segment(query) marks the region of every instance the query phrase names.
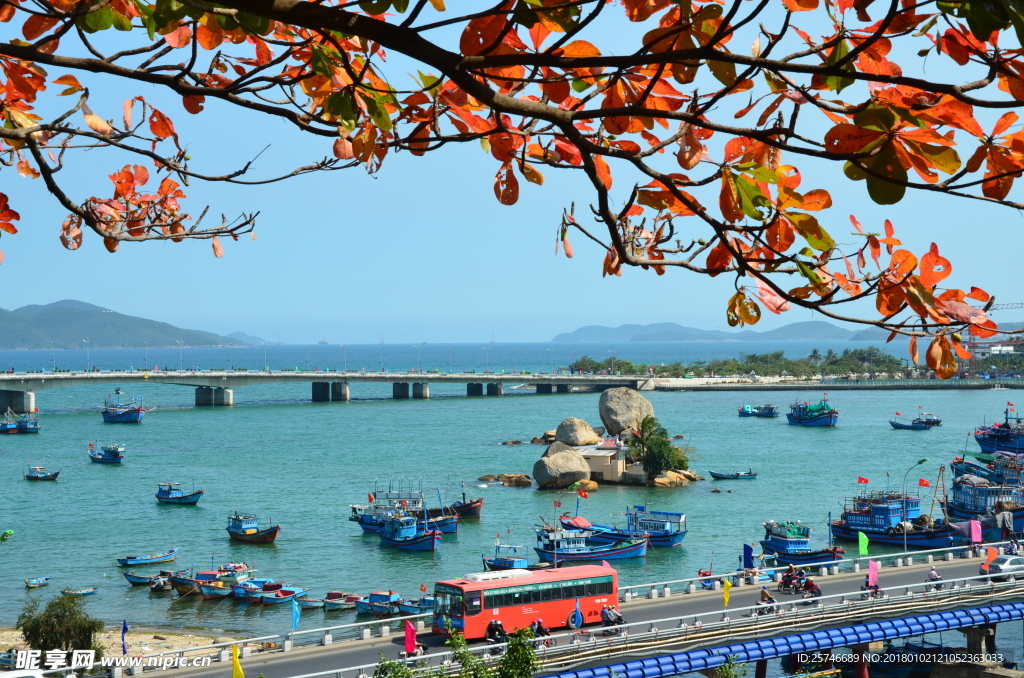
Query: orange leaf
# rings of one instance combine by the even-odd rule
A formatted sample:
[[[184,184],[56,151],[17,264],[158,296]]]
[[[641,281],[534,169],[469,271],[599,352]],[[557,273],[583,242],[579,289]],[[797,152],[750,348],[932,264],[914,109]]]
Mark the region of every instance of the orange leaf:
[[[997,332],[998,327],[994,321],[990,320],[989,321],[980,325],[971,325],[969,331],[972,336],[977,336],[983,338],[994,336]]]
[[[710,251],[705,266],[709,271],[709,276],[715,277],[728,267],[732,263],[733,257],[722,240]]]
[[[986,292],[979,288],[972,286],[971,291],[965,297],[973,299],[983,302],[987,302],[991,296]]]
[[[17,164],[17,171],[21,176],[29,178],[37,178],[41,175],[37,170],[30,165],[27,159],[21,158]]]
[[[105,121],[91,111],[87,104],[82,104],[83,117],[88,127],[98,134],[106,136],[114,134],[114,129]]]
[[[83,87],[74,75],[68,74],[60,77],[54,80],[54,84],[59,84],[80,89],[84,89]]]
[[[944,336],[939,336],[934,338],[929,346],[926,357],[929,366],[940,379],[948,379],[955,375],[956,371],[956,364],[951,351],[948,339]]]
[[[212,246],[213,252],[215,257],[220,258],[223,256],[223,250],[219,240],[219,236],[214,236],[212,240]]]
[[[571,259],[573,256],[573,251],[571,243],[567,235],[562,240],[562,242],[566,256],[566,257]]]
[[[186,46],[191,42],[192,33],[188,26],[184,25],[180,25],[179,27],[170,33],[164,35],[164,39],[167,44],[173,48],[181,48]]]
[[[494,190],[496,196],[501,204],[508,205],[513,205],[518,201],[519,193],[519,186],[518,181],[513,171],[511,162],[505,162],[495,177]]]
[[[197,114],[204,109],[203,104],[205,101],[205,96],[201,95],[188,95],[183,97],[183,106],[190,114]]]
[[[899,312],[906,301],[906,294],[904,290],[901,286],[895,285],[884,289],[880,289],[876,297],[876,307],[883,316],[889,317]]]
[[[58,22],[58,18],[37,14],[31,14],[25,21],[22,27],[23,36],[26,40],[33,41],[45,33]]]
[[[606,162],[602,156],[593,156],[596,171],[598,176],[606,190],[610,190],[612,186],[612,178],[610,169]]]
[[[917,336],[911,336],[909,343],[909,353],[912,361],[915,365],[919,365],[919,353],[917,343]]]
[[[166,115],[153,108],[149,121],[151,132],[160,139],[174,136],[175,133],[172,121]]]
[[[1016,122],[1018,118],[1017,114],[1011,111],[1000,117],[993,129],[992,136],[999,136],[1009,128],[1012,124]]]
[[[352,144],[348,139],[342,138],[338,138],[333,145],[333,153],[336,158],[345,160],[349,160],[355,157],[353,150]]]
[[[460,50],[464,55],[471,56],[482,54],[486,50],[495,48],[499,37],[506,28],[508,21],[505,15],[500,13],[472,19],[467,25],[460,38]]]
[[[223,41],[224,37],[223,32],[216,20],[213,20],[206,23],[199,23],[196,30],[196,38],[200,46],[206,50],[212,50],[217,48]]]
[[[781,0],[788,11],[793,12],[811,11],[818,8],[818,0]]]
[[[592,44],[584,40],[574,40],[562,48],[553,52],[557,55],[573,58],[594,57],[602,55],[600,50]]]
[[[825,189],[814,189],[803,195],[803,202],[799,205],[799,209],[810,211],[819,211],[831,207],[832,203],[830,194]]]
[[[921,259],[920,268],[920,276],[921,282],[925,287],[930,288],[936,285],[950,275],[952,266],[948,260],[940,256],[938,246],[933,242],[930,249]]]
[[[966,349],[962,346],[961,342],[954,340],[952,343],[952,348],[962,360],[969,360],[973,357],[971,353]]]
[[[117,251],[119,245],[119,241],[114,239],[105,237],[104,240],[104,245],[108,252],[113,253]]]

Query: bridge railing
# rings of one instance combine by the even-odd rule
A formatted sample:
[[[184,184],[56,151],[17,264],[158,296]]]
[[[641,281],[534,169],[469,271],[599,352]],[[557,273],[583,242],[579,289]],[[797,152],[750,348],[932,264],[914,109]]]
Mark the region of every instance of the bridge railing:
[[[1002,554],[1009,541],[988,543],[976,548],[971,545],[954,546],[937,549],[907,551],[895,553],[853,557],[835,561],[823,561],[798,566],[815,570],[822,576],[834,573],[858,572],[870,561],[878,561],[882,566],[893,565],[899,560],[900,565],[970,557],[989,547],[995,547]],[[651,598],[664,597],[666,588],[673,594],[720,588],[720,580],[728,577],[733,584],[762,584],[761,576],[766,575],[776,580],[788,569],[788,565],[773,567],[759,567],[744,577],[742,569],[715,573],[709,575],[650,583],[619,586],[620,601],[626,602],[640,596]]]
[[[1024,596],[1024,582],[1010,581],[999,583],[991,581],[987,574],[943,581],[941,590],[933,591],[931,583],[883,588],[875,598],[867,591],[780,602],[768,609],[759,605],[668,617],[651,621],[623,624],[613,629],[587,629],[549,636],[549,645],[537,641],[538,658],[544,668],[565,668],[627,655],[633,658],[698,645],[704,646],[727,640],[732,642],[784,630],[793,633],[806,626],[818,628],[830,622],[849,623],[872,618],[893,618],[927,609],[960,607],[980,601]],[[451,651],[411,657],[406,660],[414,674],[434,673],[439,669],[448,675],[460,672]],[[376,663],[300,675],[292,678],[368,678],[377,667]],[[489,663],[496,663],[506,648],[506,642],[471,648],[470,653]]]

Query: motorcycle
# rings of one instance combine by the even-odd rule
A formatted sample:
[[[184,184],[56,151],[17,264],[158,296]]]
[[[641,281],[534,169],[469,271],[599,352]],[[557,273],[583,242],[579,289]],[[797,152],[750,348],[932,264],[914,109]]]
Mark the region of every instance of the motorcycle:
[[[758,616],[768,614],[772,614],[776,611],[777,603],[776,601],[763,601],[759,600],[755,602],[753,614]]]
[[[603,622],[603,626],[602,635],[606,636],[615,635],[620,635],[623,630],[622,625],[626,623],[622,616],[614,620],[608,620]]]
[[[819,586],[814,588],[814,589],[806,591],[802,597],[804,599],[809,599],[802,604],[806,605],[804,606],[813,604],[813,599],[822,597],[823,593]]]
[[[861,597],[862,600],[867,600],[876,598],[880,598],[884,595],[880,589],[876,587],[871,587],[863,585],[860,588],[861,592],[862,590]]]
[[[939,579],[926,579],[925,583],[926,585],[926,591],[939,591],[943,589],[943,583],[940,577]]]

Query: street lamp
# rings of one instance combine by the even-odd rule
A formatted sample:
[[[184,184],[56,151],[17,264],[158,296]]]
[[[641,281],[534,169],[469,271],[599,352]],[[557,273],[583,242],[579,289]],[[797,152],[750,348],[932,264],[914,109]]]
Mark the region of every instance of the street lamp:
[[[383,336],[379,345],[379,360],[380,372],[384,372],[383,359],[383,351],[386,346]]]
[[[454,349],[454,347],[449,347],[448,350],[449,373],[450,375],[452,372],[452,353]]]
[[[922,458],[909,468],[905,474],[903,482],[903,490],[901,498],[901,501],[903,509],[903,522],[907,522],[907,493],[906,488],[907,478],[910,472],[915,468],[929,461],[929,458]],[[904,553],[907,549],[907,535],[905,526],[900,526],[903,528],[904,544]]]
[[[59,340],[53,340],[50,342],[51,344],[52,359],[53,365],[52,365],[54,373],[56,371],[55,360],[55,347]]]
[[[486,365],[485,372],[489,372],[489,354],[490,348],[486,346],[482,347],[486,352]]]
[[[87,360],[86,371],[89,371],[91,362],[90,360],[89,345],[90,343],[88,339],[83,339],[82,341],[85,346],[87,353]]]
[[[309,368],[309,351],[310,345],[307,344],[305,347],[306,351],[306,369],[308,372]]]
[[[152,341],[148,340],[145,340],[144,343],[145,354],[144,361],[144,366],[147,371],[148,369],[148,347]]]
[[[344,371],[347,372],[347,344],[343,343],[342,346],[343,350],[344,362]]]
[[[265,341],[264,341],[260,343],[263,345],[264,351],[264,371],[270,372],[269,371],[267,361],[267,345]]]
[[[607,351],[610,355],[610,366],[611,372],[613,375],[615,371],[616,357],[614,354],[614,351],[609,350]]]

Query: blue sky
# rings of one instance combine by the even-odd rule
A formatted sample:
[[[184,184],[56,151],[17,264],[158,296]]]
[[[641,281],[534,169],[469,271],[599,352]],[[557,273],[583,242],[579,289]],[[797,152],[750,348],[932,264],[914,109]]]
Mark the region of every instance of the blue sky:
[[[226,242],[224,259],[214,259],[208,242],[124,244],[116,254],[107,253],[98,238],[87,235],[82,249],[69,253],[58,244],[59,226],[65,214],[39,180],[26,180],[7,167],[0,170],[0,187],[22,216],[19,235],[2,237],[5,308],[72,298],[186,327],[225,333],[238,330],[286,342],[329,341],[360,343],[442,341],[512,341],[541,341],[583,325],[664,322],[707,328],[726,327],[724,309],[733,287],[725,275],[713,280],[675,270],[659,278],[651,272],[627,269],[621,278],[601,278],[599,247],[575,235],[575,259],[554,256],[554,236],[562,208],[576,200],[578,214],[586,214],[591,195],[581,175],[541,168],[547,178],[543,188],[521,181],[521,199],[513,208],[499,205],[491,190],[497,163],[474,143],[421,157],[391,155],[374,178],[357,169],[322,174],[254,188],[195,184],[189,189],[188,211],[196,215],[209,203],[212,216],[260,209],[256,241]],[[910,195],[896,207],[879,207],[869,201],[863,183],[848,182],[836,167],[799,160],[805,189],[820,187],[830,190],[835,206],[820,216],[838,241],[853,244],[848,216],[853,213],[870,229],[878,230],[888,216],[909,248],[921,254],[934,239],[956,268],[951,284],[982,286],[1005,302],[1024,301],[1018,279],[1021,215],[1008,209],[932,195]],[[147,85],[112,81],[85,73],[77,76],[93,90],[90,105],[103,118],[120,120],[122,100],[141,93],[170,115],[193,157],[193,168],[207,173],[228,172],[269,144],[254,168],[265,177],[330,154],[330,142],[301,135],[284,122],[236,110],[212,100],[200,116],[186,114],[179,102]],[[112,193],[107,175],[131,159],[105,150],[77,155],[60,180],[77,200]],[[807,310],[765,318],[756,330],[813,318]],[[593,42],[613,34],[622,23],[616,13],[594,27]],[[392,58],[394,78],[399,85],[412,66]],[[617,173],[617,198],[624,199],[632,178]],[[950,62],[930,61],[933,76]]]

